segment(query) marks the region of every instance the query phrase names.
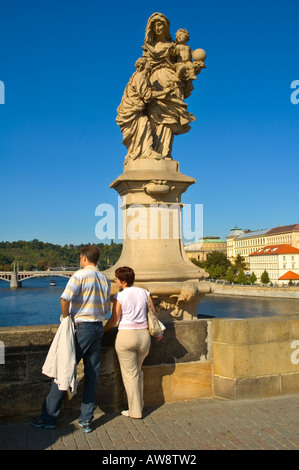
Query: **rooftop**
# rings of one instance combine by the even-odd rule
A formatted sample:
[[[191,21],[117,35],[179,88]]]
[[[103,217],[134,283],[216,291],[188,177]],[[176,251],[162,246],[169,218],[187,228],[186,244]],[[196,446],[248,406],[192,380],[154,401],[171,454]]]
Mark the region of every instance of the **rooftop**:
[[[249,256],[272,255],[283,254],[299,254],[299,249],[298,249],[286,244],[281,244],[283,245],[272,245],[266,246],[250,254]]]
[[[244,233],[245,232],[241,229],[237,227],[236,226],[233,230],[232,228],[226,238],[239,236],[240,235]]]
[[[276,227],[269,230],[270,229],[263,229],[255,231],[245,230],[239,229],[241,228],[235,227],[235,228],[230,230],[230,231],[226,238],[234,237],[238,239],[250,238],[255,237],[266,235],[271,235],[283,233],[286,233],[294,231],[299,231],[299,224],[295,224],[291,225],[285,225]]]
[[[292,224],[294,225],[289,225],[281,226],[274,228],[268,231],[267,235],[277,234],[286,232],[295,231],[299,231],[299,224]]]
[[[264,235],[269,232],[268,229],[261,229],[263,230],[252,231],[250,232],[248,231],[239,235],[237,238],[237,239],[241,239],[248,238],[256,237]]]
[[[299,274],[292,272],[293,271],[289,271],[283,275],[278,279],[280,280],[299,280]]]
[[[227,240],[223,240],[217,237],[213,237],[209,238],[205,237],[203,238],[198,240],[194,242],[188,242],[184,247],[186,250],[191,251],[193,250],[191,249],[198,249],[199,244],[200,245],[207,244],[227,244]]]

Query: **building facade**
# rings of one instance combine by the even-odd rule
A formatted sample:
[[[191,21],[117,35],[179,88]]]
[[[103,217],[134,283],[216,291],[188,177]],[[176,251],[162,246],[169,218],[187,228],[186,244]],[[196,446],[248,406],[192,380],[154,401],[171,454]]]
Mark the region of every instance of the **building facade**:
[[[189,242],[184,248],[187,255],[189,259],[193,258],[201,262],[206,261],[209,253],[216,251],[221,252],[225,254],[227,253],[227,242],[224,240],[222,240],[218,237],[204,237],[193,243]]]
[[[227,258],[233,263],[235,258],[239,254],[244,257],[247,265],[249,268],[250,261],[249,257],[252,253],[257,251],[268,245],[276,245],[289,244],[289,245],[299,249],[299,224],[292,224],[294,225],[281,226],[271,229],[266,229],[255,231],[246,230],[244,231],[236,227],[230,231],[227,237]]]
[[[235,227],[234,229],[230,230],[230,231],[226,238],[227,240],[227,257],[232,263],[236,256],[235,247],[235,239],[239,236],[245,233],[244,232],[241,228]]]
[[[250,254],[249,258],[250,260],[250,271],[255,273],[258,281],[259,281],[264,271],[267,271],[270,279],[270,282],[278,284],[285,284],[290,280],[297,282],[299,278],[299,249],[293,247],[287,244],[282,244],[280,245],[268,245]]]

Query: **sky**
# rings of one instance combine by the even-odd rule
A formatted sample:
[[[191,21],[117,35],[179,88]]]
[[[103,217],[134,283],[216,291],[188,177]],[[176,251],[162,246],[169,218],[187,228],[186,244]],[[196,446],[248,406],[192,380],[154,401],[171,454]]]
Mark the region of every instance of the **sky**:
[[[173,39],[178,28],[186,28],[189,32],[191,49],[202,48],[207,52],[206,67],[198,76],[191,96],[187,99],[188,109],[196,118],[187,134],[175,136],[172,157],[180,163],[180,172],[197,180],[182,196],[183,204],[203,204],[203,235],[225,237],[235,225],[244,229],[257,230],[298,223],[299,125],[299,94],[290,85],[299,79],[299,57],[298,36],[299,0],[203,1],[124,1],[105,2],[97,0],[0,0],[0,81],[5,85],[5,104],[0,104],[0,241],[39,240],[61,245],[72,244],[110,242],[96,238],[95,229],[99,218],[95,215],[98,204],[110,204],[117,209],[119,194],[108,186],[122,173],[126,149],[122,142],[122,135],[115,120],[124,89],[133,72],[136,59],[141,56],[147,19],[154,12],[162,12],[170,21],[170,29]]]

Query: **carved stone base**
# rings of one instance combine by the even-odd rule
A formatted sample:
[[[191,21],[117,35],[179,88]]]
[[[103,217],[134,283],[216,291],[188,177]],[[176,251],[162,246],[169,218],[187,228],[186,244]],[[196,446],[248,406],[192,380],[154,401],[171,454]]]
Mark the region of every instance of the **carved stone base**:
[[[135,272],[135,285],[144,287],[150,291],[156,304],[160,319],[190,319],[197,316],[197,306],[202,297],[212,291],[212,286],[205,280],[210,276],[203,269],[196,266],[186,256],[182,240],[181,207],[181,195],[196,180],[182,174],[179,170],[179,163],[173,160],[138,159],[129,161],[125,166],[124,173],[115,180],[111,185],[119,194],[122,198],[123,206],[123,249],[119,260],[114,266],[105,271],[107,278],[113,282],[115,277],[115,268],[122,266],[130,266]],[[112,292],[117,288],[113,285]]]

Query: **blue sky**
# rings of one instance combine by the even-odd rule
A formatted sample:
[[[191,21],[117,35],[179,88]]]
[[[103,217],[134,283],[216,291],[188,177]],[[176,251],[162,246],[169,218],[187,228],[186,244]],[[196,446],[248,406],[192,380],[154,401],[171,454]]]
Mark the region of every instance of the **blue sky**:
[[[91,0],[2,0],[0,15],[0,79],[5,85],[5,104],[0,106],[0,241],[29,240],[36,238],[42,241],[61,244],[99,242],[95,235],[96,218],[95,209],[101,203],[117,204],[118,194],[108,185],[123,172],[125,151],[120,130],[115,121],[116,111],[128,80],[134,71],[134,62],[141,55],[147,18],[155,11],[163,12],[170,20],[172,38],[179,27],[188,28],[191,48],[203,48],[207,51],[206,69],[197,77],[191,97],[187,99],[189,109],[197,118],[189,133],[175,138],[172,157],[179,161],[181,173],[194,177],[197,181],[183,196],[183,203],[203,204],[204,235],[225,237],[233,226],[254,230],[299,222],[298,206],[299,142],[299,105],[291,104],[291,83],[299,78],[298,22],[299,14],[299,0],[199,1],[106,2]]]

